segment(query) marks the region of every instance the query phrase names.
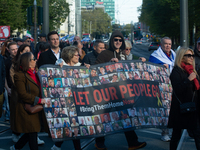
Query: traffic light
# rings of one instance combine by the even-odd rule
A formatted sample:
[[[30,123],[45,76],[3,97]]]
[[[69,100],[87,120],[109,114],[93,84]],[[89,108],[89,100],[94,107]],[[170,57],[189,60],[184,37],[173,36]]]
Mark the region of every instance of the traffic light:
[[[138,37],[138,32],[136,31],[134,31],[134,37]]]
[[[33,25],[32,18],[32,13],[33,7],[31,6],[30,5],[27,9],[27,24],[31,26]]]
[[[43,23],[43,7],[38,6],[37,9],[37,13],[38,25],[42,25]]]

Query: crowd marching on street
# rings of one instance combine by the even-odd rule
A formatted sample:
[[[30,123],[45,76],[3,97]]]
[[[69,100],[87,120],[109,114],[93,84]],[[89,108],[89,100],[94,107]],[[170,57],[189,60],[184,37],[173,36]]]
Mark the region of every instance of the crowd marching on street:
[[[51,138],[52,134],[50,133],[46,117],[43,111],[32,114],[27,113],[25,109],[25,104],[29,104],[34,105],[39,104],[44,105],[48,105],[41,93],[41,84],[45,87],[45,83],[40,83],[37,74],[38,68],[46,64],[65,66],[84,66],[89,68],[93,65],[109,62],[116,62],[126,60],[138,60],[142,62],[148,61],[152,63],[164,65],[168,69],[170,70],[170,78],[173,90],[172,99],[167,129],[161,129],[160,139],[164,142],[169,142],[170,150],[176,150],[182,134],[183,129],[187,129],[190,137],[194,138],[195,142],[196,148],[200,150],[200,108],[199,98],[200,93],[199,89],[200,73],[200,38],[197,40],[195,49],[184,47],[179,47],[177,51],[172,50],[172,40],[168,37],[161,38],[160,43],[160,47],[151,54],[148,60],[143,57],[134,55],[131,53],[132,47],[132,43],[124,38],[122,33],[118,30],[114,30],[109,40],[109,43],[105,43],[103,40],[97,39],[92,42],[83,41],[77,36],[74,37],[73,42],[65,41],[60,40],[58,32],[54,31],[49,32],[47,35],[43,33],[38,35],[39,41],[34,48],[33,42],[30,37],[18,38],[9,38],[0,45],[0,100],[0,117],[4,116],[6,122],[10,122],[10,127],[12,131],[12,139],[15,144],[10,146],[10,150],[17,150],[22,149],[28,143],[31,150],[38,150],[38,145],[44,145],[46,142],[38,137],[38,132],[47,132]],[[134,130],[123,131],[128,145],[128,150],[142,149],[144,147],[148,144],[137,136]],[[195,111],[188,113],[182,113],[180,109],[180,103],[187,103],[194,102]],[[107,148],[105,144],[105,136],[95,138],[95,146],[94,147],[99,150],[106,150]],[[60,150],[63,143],[63,141],[52,143],[51,150]],[[73,143],[75,150],[81,150],[81,144],[80,139],[74,139]],[[60,125],[58,118],[56,125],[59,129]],[[67,129],[62,132],[69,132]],[[73,110],[71,110],[71,114],[73,115]],[[52,69],[48,71],[52,73]],[[85,82],[87,87],[87,79]],[[73,126],[77,126],[75,122]],[[52,78],[51,75],[47,78]],[[68,81],[66,80],[66,86]],[[67,149],[65,146],[63,149]]]

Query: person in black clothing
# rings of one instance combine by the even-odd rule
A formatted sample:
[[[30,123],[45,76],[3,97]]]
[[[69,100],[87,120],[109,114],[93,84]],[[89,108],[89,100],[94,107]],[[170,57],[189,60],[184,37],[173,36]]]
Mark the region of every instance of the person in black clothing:
[[[17,43],[15,42],[10,42],[8,45],[8,51],[10,54],[7,58],[6,60],[5,58],[5,62],[6,78],[6,84],[5,86],[8,93],[9,98],[11,94],[12,81],[10,75],[10,70],[12,63],[13,58],[16,56],[18,50]]]
[[[170,150],[176,150],[180,139],[182,134],[182,130],[185,129],[189,129],[190,131],[193,135],[195,140],[196,148],[196,149],[200,150],[200,133],[199,106],[199,99],[200,99],[199,95],[199,91],[200,87],[197,73],[195,69],[195,65],[194,54],[193,50],[189,48],[185,48],[181,47],[176,54],[175,65],[170,76],[170,79],[172,84],[173,90],[172,99],[169,117],[168,127],[173,129],[172,137],[170,143]],[[192,102],[193,101],[194,101],[196,106],[196,111],[192,112],[184,113],[184,114],[180,112],[180,103]]]
[[[47,34],[42,33],[38,35],[39,39],[39,41],[36,45],[35,51],[34,55],[36,59],[38,55],[38,54],[40,50],[40,48],[39,48],[41,43],[46,42],[47,42],[46,35]]]
[[[0,70],[0,118],[2,116],[2,112],[3,98],[4,89],[5,83],[5,77],[6,75],[4,61],[3,56],[0,55],[0,65],[1,63]]]
[[[95,63],[96,59],[100,53],[104,50],[105,50],[105,45],[103,41],[101,40],[99,40],[97,39],[94,44],[94,50],[90,53],[86,55],[85,56],[82,61],[82,65],[84,65],[84,63],[92,65],[96,64]]]
[[[110,61],[117,62],[120,60],[125,60],[126,58],[126,56],[122,53],[125,48],[125,45],[124,38],[121,32],[117,30],[113,32],[111,37],[110,39],[109,46],[108,50],[102,51],[98,56],[95,63],[97,64],[109,62]],[[124,132],[129,146],[128,150],[132,150],[141,148],[146,146],[146,142],[140,142],[139,143],[138,138],[134,130],[130,131],[126,131]],[[105,139],[104,136],[102,137],[96,138],[96,142],[95,147],[98,149],[106,149],[106,147],[104,144]]]
[[[37,62],[38,68],[43,65],[46,64],[55,64],[58,59],[61,58],[61,51],[59,47],[59,35],[56,31],[52,31],[50,32],[49,32],[47,37],[51,48],[49,50],[44,52],[40,54],[39,60]]]

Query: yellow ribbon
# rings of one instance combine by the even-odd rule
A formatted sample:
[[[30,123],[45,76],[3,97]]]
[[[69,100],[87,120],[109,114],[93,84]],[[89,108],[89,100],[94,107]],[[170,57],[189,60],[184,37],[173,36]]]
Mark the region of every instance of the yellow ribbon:
[[[160,101],[159,94],[157,92],[156,95],[158,100],[158,104],[157,102],[158,106],[162,106],[162,102]]]

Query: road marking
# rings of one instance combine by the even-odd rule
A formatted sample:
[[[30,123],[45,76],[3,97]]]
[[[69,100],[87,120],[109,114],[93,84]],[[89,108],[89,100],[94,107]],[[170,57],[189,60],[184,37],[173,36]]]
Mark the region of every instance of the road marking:
[[[142,132],[149,133],[157,135],[161,135],[161,133],[153,132],[152,131],[140,130]]]
[[[0,122],[0,126],[3,126],[10,127],[10,125],[2,124]]]

